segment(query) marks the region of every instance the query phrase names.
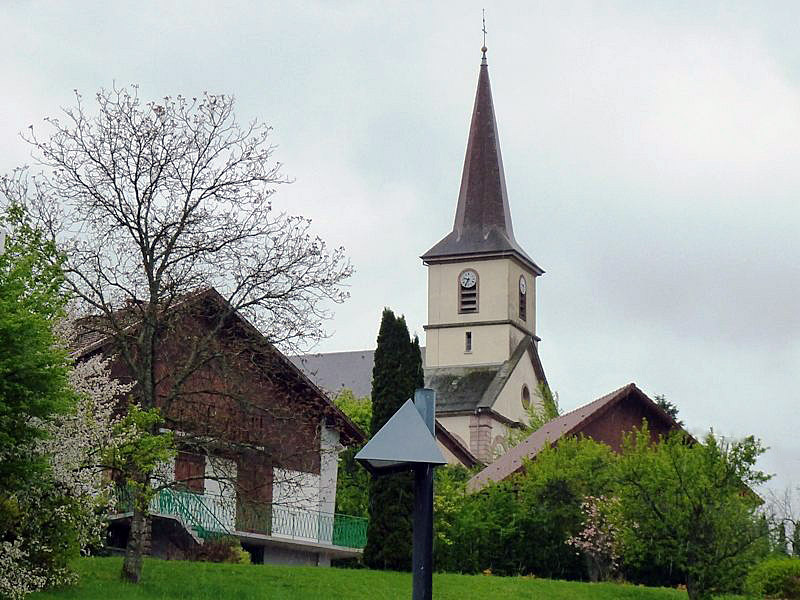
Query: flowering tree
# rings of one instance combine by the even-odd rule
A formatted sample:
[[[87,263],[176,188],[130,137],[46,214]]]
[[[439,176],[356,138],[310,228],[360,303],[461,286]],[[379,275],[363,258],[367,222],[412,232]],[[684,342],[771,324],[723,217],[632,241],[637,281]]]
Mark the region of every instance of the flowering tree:
[[[581,509],[584,515],[583,529],[575,535],[567,539],[566,543],[581,552],[586,557],[588,572],[592,582],[608,580],[619,566],[620,552],[620,536],[618,527],[614,523],[613,513],[618,510],[619,501],[614,498],[587,496],[581,504]]]

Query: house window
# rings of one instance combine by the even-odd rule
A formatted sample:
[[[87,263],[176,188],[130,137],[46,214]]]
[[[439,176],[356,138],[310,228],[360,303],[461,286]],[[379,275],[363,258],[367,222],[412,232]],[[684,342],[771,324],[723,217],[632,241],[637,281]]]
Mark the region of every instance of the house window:
[[[529,409],[530,405],[530,393],[529,389],[527,385],[523,385],[521,393],[521,402],[524,409]]]
[[[478,312],[478,288],[479,284],[477,272],[471,269],[468,269],[461,272],[458,279],[459,291],[459,313],[471,313]]]
[[[472,351],[472,332],[466,332],[465,335],[465,352],[468,353]]]
[[[184,489],[202,494],[204,490],[205,456],[186,452],[178,452],[175,461],[175,481]]]
[[[524,276],[520,276],[519,283],[519,317],[522,321],[526,321],[527,309],[527,284],[526,280]]]

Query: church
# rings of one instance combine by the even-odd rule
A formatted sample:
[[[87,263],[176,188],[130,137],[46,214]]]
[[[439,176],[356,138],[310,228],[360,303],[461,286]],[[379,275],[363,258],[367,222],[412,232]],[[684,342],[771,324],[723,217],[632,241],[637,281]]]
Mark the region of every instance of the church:
[[[536,320],[536,278],[545,273],[515,240],[495,117],[486,53],[484,46],[453,229],[420,257],[428,270],[428,322],[425,328],[424,364],[426,385],[437,392],[437,416],[440,444],[449,461],[474,466],[476,460],[484,465],[506,450],[507,431],[527,420],[527,407],[536,402],[538,385],[547,382],[537,349]],[[310,355],[293,359],[319,386],[334,395],[342,389],[350,389],[358,396],[370,394],[373,351],[361,351]]]
[[[547,424],[509,453],[509,432],[527,423],[530,409],[542,404],[538,391],[547,381],[538,351],[539,338],[536,333],[536,279],[545,273],[515,239],[492,97],[485,46],[483,49],[453,229],[420,257],[428,270],[428,323],[424,326],[426,343],[423,353],[426,386],[436,391],[436,438],[449,463],[470,467],[488,465],[470,486],[477,490],[488,481],[501,479],[520,469],[525,457],[532,458],[544,444],[554,442],[563,435],[588,435],[617,447],[622,433],[648,420],[655,435],[678,427],[677,423],[632,383]],[[374,350],[305,355],[291,359],[317,384],[333,396],[348,388],[358,397],[370,395]]]

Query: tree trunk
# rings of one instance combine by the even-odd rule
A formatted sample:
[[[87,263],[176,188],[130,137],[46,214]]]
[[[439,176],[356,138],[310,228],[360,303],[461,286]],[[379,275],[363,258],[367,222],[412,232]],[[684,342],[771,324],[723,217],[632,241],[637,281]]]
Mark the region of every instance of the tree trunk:
[[[149,552],[150,536],[150,520],[146,512],[139,507],[138,499],[134,503],[130,531],[123,564],[121,576],[123,580],[133,583],[138,583],[141,577],[144,555]]]
[[[689,600],[707,600],[711,598],[711,595],[702,583],[698,581],[696,577],[690,573],[687,576],[687,593]]]

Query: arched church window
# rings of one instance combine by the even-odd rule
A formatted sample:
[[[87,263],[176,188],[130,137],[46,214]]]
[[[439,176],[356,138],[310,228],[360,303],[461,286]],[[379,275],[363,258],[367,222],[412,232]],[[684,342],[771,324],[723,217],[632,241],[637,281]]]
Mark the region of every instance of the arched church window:
[[[521,402],[524,409],[529,409],[530,405],[530,393],[529,389],[527,385],[523,384],[521,394]]]
[[[467,269],[460,273],[458,282],[459,286],[459,313],[469,313],[478,312],[478,294],[479,282],[477,272],[471,269]]]
[[[522,321],[526,321],[527,311],[527,284],[526,280],[524,276],[520,276],[519,281],[519,317]]]

